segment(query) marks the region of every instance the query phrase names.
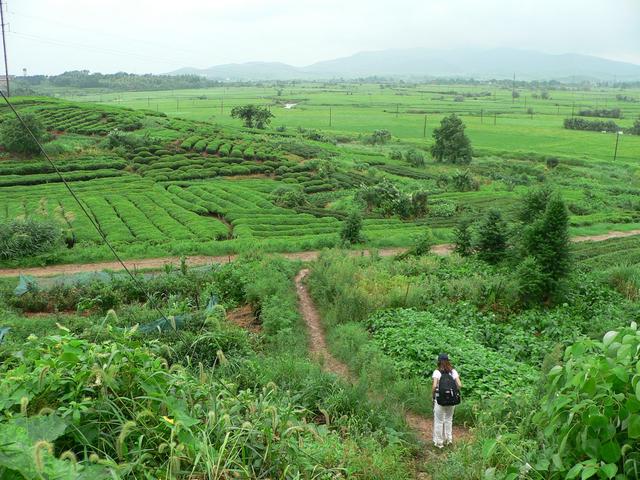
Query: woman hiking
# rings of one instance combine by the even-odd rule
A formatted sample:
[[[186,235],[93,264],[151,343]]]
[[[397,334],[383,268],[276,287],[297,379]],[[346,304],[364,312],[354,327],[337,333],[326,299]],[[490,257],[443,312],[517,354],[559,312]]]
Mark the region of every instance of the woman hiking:
[[[437,369],[433,371],[432,395],[434,407],[434,415],[433,438],[434,445],[438,448],[443,448],[445,444],[449,445],[453,443],[452,432],[452,424],[455,405],[460,404],[460,395],[459,391],[462,386],[458,372],[452,367],[447,354],[442,353],[438,357],[437,364]]]

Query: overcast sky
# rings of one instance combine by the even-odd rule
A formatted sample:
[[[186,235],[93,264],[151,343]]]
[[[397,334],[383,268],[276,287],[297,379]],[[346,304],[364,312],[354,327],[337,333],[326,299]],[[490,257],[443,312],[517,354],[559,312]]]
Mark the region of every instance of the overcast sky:
[[[105,72],[162,73],[186,66],[203,68],[218,64],[252,61],[278,61],[300,66],[368,50],[421,47],[437,49],[511,47],[554,53],[583,53],[640,64],[640,0],[275,0],[8,0],[4,21],[10,25],[7,40],[10,73],[21,74],[24,67],[30,74],[53,74],[76,69]]]

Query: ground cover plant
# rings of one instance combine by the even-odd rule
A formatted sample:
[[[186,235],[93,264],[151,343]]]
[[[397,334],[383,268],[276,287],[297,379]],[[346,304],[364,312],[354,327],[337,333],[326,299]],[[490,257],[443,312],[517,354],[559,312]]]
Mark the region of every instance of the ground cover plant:
[[[399,418],[381,406],[369,403],[362,391],[337,381],[306,359],[306,344],[297,310],[292,278],[299,266],[291,262],[254,256],[226,265],[196,269],[182,268],[150,276],[139,275],[136,283],[124,276],[103,276],[67,283],[63,296],[61,286],[42,284],[16,300],[8,282],[2,284],[2,325],[12,327],[0,347],[2,378],[0,382],[0,434],[4,446],[0,461],[1,474],[17,478],[195,478],[409,478],[413,440]],[[249,333],[226,318],[225,309],[248,308],[258,327],[258,333]],[[64,301],[69,313],[35,317],[23,316],[27,309]],[[171,318],[168,323],[157,322],[159,307]],[[152,296],[147,298],[140,285]]]

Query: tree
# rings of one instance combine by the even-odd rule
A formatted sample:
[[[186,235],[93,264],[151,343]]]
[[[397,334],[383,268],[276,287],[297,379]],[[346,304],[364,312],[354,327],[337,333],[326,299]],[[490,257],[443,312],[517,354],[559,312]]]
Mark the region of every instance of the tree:
[[[630,134],[635,135],[640,135],[640,118],[639,118],[635,120],[633,125],[628,131]]]
[[[22,124],[17,117],[11,116],[2,122],[0,129],[0,140],[5,149],[9,152],[27,154],[35,154],[39,153],[39,148],[37,143]],[[44,141],[46,132],[42,122],[33,113],[26,113],[21,115],[24,122],[29,129],[40,143]]]
[[[461,119],[454,113],[442,119],[440,127],[434,130],[433,135],[435,142],[431,148],[431,152],[434,158],[438,161],[447,161],[455,163],[467,164],[471,162],[472,156],[472,149],[469,139],[464,132],[465,126]]]
[[[485,218],[478,226],[476,248],[479,258],[489,263],[495,264],[502,260],[507,248],[507,228],[499,210],[491,209],[487,214]]]
[[[521,246],[522,255],[532,257],[535,261],[539,270],[538,276],[542,276],[540,291],[542,296],[541,300],[545,301],[550,299],[557,293],[560,282],[566,277],[571,268],[569,226],[569,215],[565,203],[558,194],[552,194],[548,199],[543,213],[539,215],[530,225],[525,228],[522,235]]]
[[[523,198],[521,207],[518,213],[518,220],[525,224],[531,224],[545,212],[549,199],[553,192],[547,187],[540,187],[528,191]]]
[[[470,256],[473,252],[473,246],[472,223],[471,219],[464,219],[459,222],[454,232],[454,252],[463,257]]]
[[[269,124],[274,116],[269,109],[251,104],[247,105],[234,107],[231,111],[231,116],[234,118],[239,118],[243,120],[245,127],[263,129]]]
[[[351,244],[362,243],[364,239],[361,232],[363,224],[361,215],[357,210],[353,210],[349,215],[343,225],[340,235],[344,243]]]

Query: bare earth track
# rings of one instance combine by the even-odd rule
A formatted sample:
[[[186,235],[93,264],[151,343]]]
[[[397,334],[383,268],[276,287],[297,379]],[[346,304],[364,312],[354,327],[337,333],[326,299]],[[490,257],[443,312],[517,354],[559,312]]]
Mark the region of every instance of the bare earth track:
[[[309,347],[312,357],[321,362],[324,369],[337,375],[352,383],[356,383],[357,379],[352,374],[346,364],[335,358],[328,349],[319,313],[312,300],[304,281],[309,272],[308,268],[304,269],[297,274],[295,281],[299,302],[299,307],[308,329],[309,335]],[[410,412],[405,412],[405,419],[407,423],[423,442],[428,444],[432,441],[433,423],[431,418],[427,418]],[[468,430],[462,427],[454,425],[454,439],[461,439],[468,438],[469,434]]]
[[[13,277],[22,274],[39,277],[110,270],[116,271],[122,269],[121,265],[114,261],[94,263],[55,265],[43,267],[18,268],[0,269],[0,277]],[[132,270],[139,269],[159,269],[168,264],[179,265],[181,257],[160,257],[125,261],[126,267]],[[599,235],[573,237],[572,241],[576,243],[589,241],[598,242],[616,238],[622,238],[640,235],[640,230],[632,230],[624,232],[614,231]],[[213,263],[227,263],[235,259],[236,255],[228,255],[224,256],[186,256],[186,262],[190,265],[195,266]],[[293,260],[310,261],[318,259],[319,251],[305,251],[307,252],[284,253],[280,255]],[[432,252],[439,255],[448,255],[453,249],[452,244],[441,244],[432,246]],[[406,248],[385,248],[378,251],[381,256],[392,256],[404,252]],[[354,256],[370,254],[368,250],[354,250],[349,253]]]

